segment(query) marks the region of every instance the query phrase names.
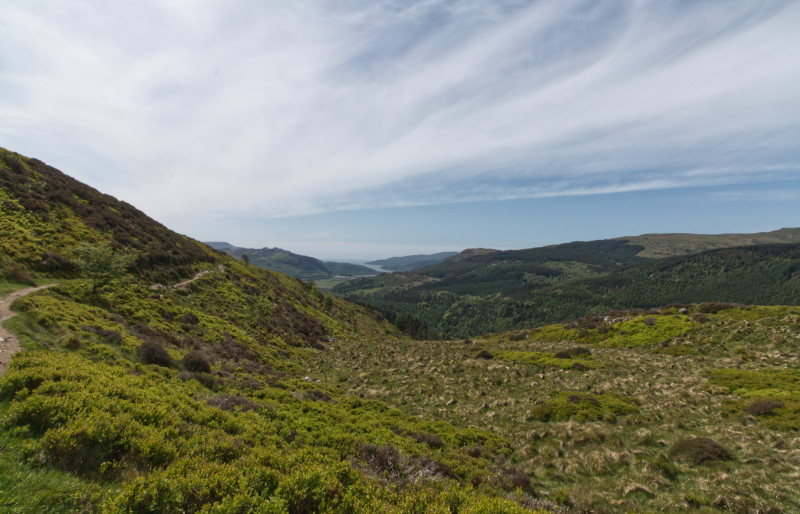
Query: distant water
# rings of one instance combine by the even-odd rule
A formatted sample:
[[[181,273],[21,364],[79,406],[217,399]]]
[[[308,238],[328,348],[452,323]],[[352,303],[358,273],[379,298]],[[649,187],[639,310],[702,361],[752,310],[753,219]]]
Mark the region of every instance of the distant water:
[[[380,273],[392,273],[392,270],[384,269],[383,266],[377,265],[373,265],[364,263],[362,265],[370,268]]]

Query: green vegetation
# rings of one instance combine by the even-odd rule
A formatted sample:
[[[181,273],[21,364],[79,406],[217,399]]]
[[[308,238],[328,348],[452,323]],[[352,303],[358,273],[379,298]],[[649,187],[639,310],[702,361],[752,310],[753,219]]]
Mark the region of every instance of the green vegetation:
[[[730,414],[741,416],[747,414],[757,417],[761,423],[773,429],[787,431],[800,431],[800,370],[794,368],[784,369],[743,370],[735,369],[715,369],[708,373],[710,382],[724,388],[745,400],[732,403],[726,410]]]
[[[93,290],[123,276],[128,268],[134,263],[136,257],[131,253],[113,249],[110,244],[104,242],[96,245],[82,244],[76,250],[76,261],[85,276],[91,280]]]
[[[0,505],[8,512],[384,512],[493,513],[572,509],[577,512],[676,511],[692,508],[763,512],[800,510],[796,476],[800,463],[800,375],[800,307],[750,306],[719,302],[726,293],[790,299],[796,293],[797,249],[791,245],[717,251],[688,258],[645,262],[623,242],[580,243],[520,253],[472,251],[423,273],[377,277],[375,281],[410,304],[416,293],[437,298],[411,312],[380,312],[320,292],[315,286],[226,256],[161,226],[129,206],[79,184],[41,163],[4,151],[0,156],[0,226],[8,236],[0,241],[0,271],[5,289],[56,279],[58,286],[18,299],[13,306],[21,314],[6,323],[27,350],[16,355],[0,383]],[[130,248],[138,257],[97,282],[80,274],[79,255],[82,243],[115,250]],[[434,311],[450,331],[465,319],[464,333],[475,334],[480,327],[507,325],[515,330],[461,340],[411,340],[399,330],[431,338],[425,316]],[[705,302],[644,310],[642,305],[678,294],[697,294]],[[519,317],[535,307],[547,316]]]
[[[10,262],[31,272],[62,278],[76,276],[79,270],[75,262],[75,251],[81,244],[108,242],[115,249],[128,248],[138,256],[133,266],[134,273],[154,282],[171,283],[191,276],[195,265],[217,262],[221,256],[205,245],[169,230],[132,206],[81,183],[36,159],[31,159],[0,148],[0,234],[0,266],[5,267],[4,262]]]
[[[730,304],[709,303],[666,307],[657,311],[612,312],[559,324],[456,341],[409,341],[403,342],[347,340],[314,357],[311,376],[327,379],[366,399],[378,399],[419,418],[441,420],[459,427],[483,427],[507,439],[512,445],[504,467],[524,472],[542,497],[582,512],[679,511],[689,508],[792,511],[800,509],[800,497],[791,477],[800,464],[800,440],[796,436],[798,422],[789,411],[797,390],[795,369],[800,368],[800,307],[748,307]]]
[[[308,376],[309,361],[350,339],[401,344],[399,332],[378,313],[320,293],[313,285],[248,265],[171,232],[120,203],[79,185],[70,197],[70,179],[38,162],[9,153],[3,153],[3,226],[14,228],[3,241],[3,273],[18,265],[35,280],[58,277],[59,286],[18,299],[13,307],[21,313],[5,325],[16,332],[26,351],[16,355],[0,383],[0,422],[2,437],[0,492],[5,511],[18,512],[130,511],[143,512],[320,512],[522,512],[547,504],[533,498],[534,490],[502,487],[508,483],[531,484],[527,475],[510,475],[503,463],[511,450],[508,440],[489,431],[416,418],[380,402],[349,395],[323,374],[321,379]],[[128,226],[109,213],[109,227],[100,230],[84,217],[123,209],[136,220]],[[101,255],[101,273],[86,265],[87,278],[78,278],[84,242]],[[139,255],[130,267],[107,260],[126,246]],[[56,183],[64,188],[50,201],[39,203]],[[129,238],[139,226],[135,241]]]
[[[570,391],[560,391],[552,394],[552,397],[542,404],[536,406],[529,412],[529,419],[540,421],[566,421],[572,419],[581,422],[601,420],[614,422],[617,416],[638,412],[634,401],[622,398],[612,394],[606,393],[599,394]]]
[[[521,251],[486,253],[454,262],[450,261],[410,274],[399,274],[354,280],[335,287],[334,292],[362,304],[422,319],[438,332],[451,337],[472,337],[483,333],[529,328],[604,313],[616,309],[647,309],[677,303],[721,301],[754,304],[800,305],[800,244],[764,245],[712,251],[695,255],[646,261],[635,255],[641,248],[618,241],[586,242]]]

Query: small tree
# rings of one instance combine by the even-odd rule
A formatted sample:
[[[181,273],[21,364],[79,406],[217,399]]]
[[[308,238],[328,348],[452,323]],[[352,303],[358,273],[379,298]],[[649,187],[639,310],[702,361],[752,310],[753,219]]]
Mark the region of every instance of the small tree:
[[[250,259],[248,255],[246,254],[242,254],[241,256],[241,260],[246,264],[244,265],[249,265],[250,261]]]
[[[92,290],[96,291],[98,287],[108,284],[112,280],[122,276],[130,265],[134,262],[136,256],[128,250],[116,250],[107,242],[92,244],[84,244],[78,247],[76,260],[82,270],[84,275],[92,281]]]

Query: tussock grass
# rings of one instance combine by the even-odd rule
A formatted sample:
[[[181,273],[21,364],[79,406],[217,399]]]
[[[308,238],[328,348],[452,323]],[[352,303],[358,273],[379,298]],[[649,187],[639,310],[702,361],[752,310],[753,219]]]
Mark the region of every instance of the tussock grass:
[[[379,399],[413,415],[448,421],[458,426],[486,428],[510,440],[512,450],[507,459],[509,469],[524,470],[538,496],[581,511],[675,511],[690,508],[779,511],[800,510],[800,495],[795,486],[800,466],[800,421],[792,415],[797,388],[795,375],[800,363],[800,307],[731,307],[707,309],[708,323],[692,322],[693,305],[687,314],[678,314],[679,306],[656,313],[627,314],[611,325],[602,318],[577,326],[554,325],[523,333],[488,335],[470,340],[385,343],[379,340],[349,341],[333,346],[315,357],[309,370],[314,377],[335,376],[336,383],[354,394]],[[669,450],[682,441],[711,440],[736,458],[732,460],[708,459],[700,465]],[[761,400],[770,400],[772,408],[749,414],[747,407]],[[558,359],[577,346],[588,349],[590,353]],[[493,354],[493,360],[475,358],[481,350]],[[582,367],[560,365],[584,360],[590,365]]]

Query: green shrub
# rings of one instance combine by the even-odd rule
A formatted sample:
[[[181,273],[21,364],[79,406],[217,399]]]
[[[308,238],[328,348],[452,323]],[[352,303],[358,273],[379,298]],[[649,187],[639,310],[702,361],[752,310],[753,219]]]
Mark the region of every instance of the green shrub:
[[[571,419],[582,422],[601,420],[614,422],[618,416],[638,412],[634,399],[626,399],[610,393],[604,393],[600,394],[563,391],[553,393],[550,400],[534,407],[528,414],[528,420],[545,421],[565,421]]]

